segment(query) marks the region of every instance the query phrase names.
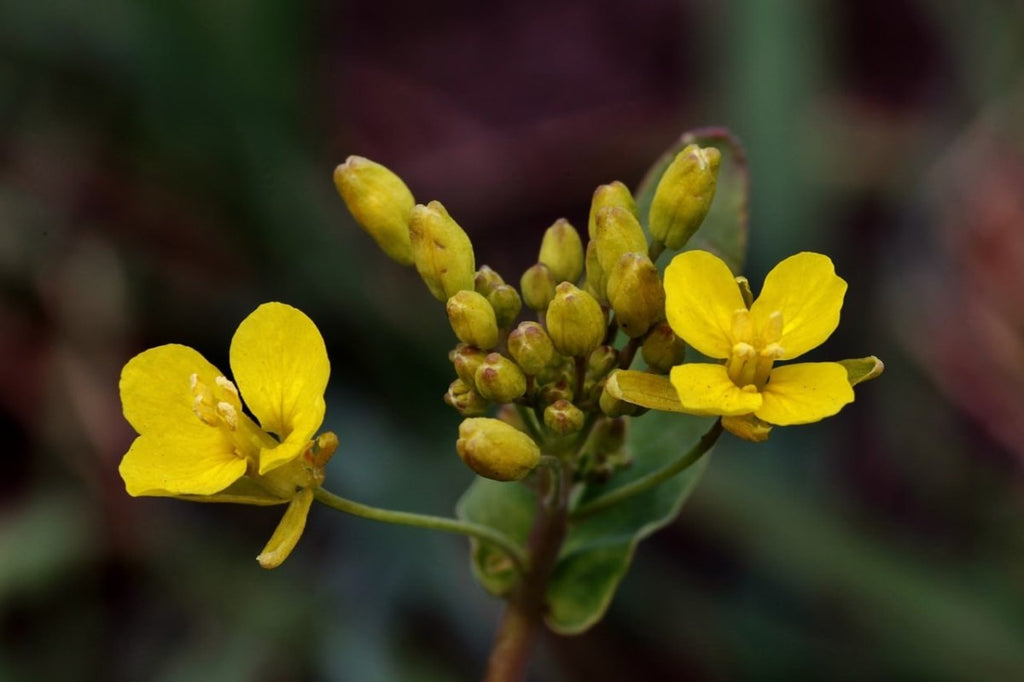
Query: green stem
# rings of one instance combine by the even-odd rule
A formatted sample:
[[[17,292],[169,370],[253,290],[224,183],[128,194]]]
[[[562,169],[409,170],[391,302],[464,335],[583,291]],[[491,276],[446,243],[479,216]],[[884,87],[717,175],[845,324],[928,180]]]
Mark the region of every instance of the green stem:
[[[526,572],[527,560],[524,551],[508,536],[490,527],[452,518],[398,511],[369,506],[340,497],[322,488],[318,488],[313,495],[317,501],[335,510],[376,521],[422,528],[465,535],[492,544],[506,553],[515,566],[517,572],[521,575]]]
[[[570,516],[571,521],[577,522],[630,498],[648,491],[696,463],[714,444],[722,432],[721,419],[717,419],[709,430],[686,452],[678,459],[662,467],[573,510]]]

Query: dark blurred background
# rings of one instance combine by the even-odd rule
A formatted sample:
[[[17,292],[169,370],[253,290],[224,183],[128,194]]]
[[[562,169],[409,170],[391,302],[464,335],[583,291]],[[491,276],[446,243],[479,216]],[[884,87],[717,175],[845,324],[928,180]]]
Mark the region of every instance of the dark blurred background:
[[[822,359],[879,354],[888,367],[839,417],[808,427],[778,429],[766,445],[725,440],[680,520],[644,543],[604,622],[580,638],[543,640],[533,665],[534,680],[1024,680],[1024,11],[1017,1],[832,0],[827,2],[687,1],[403,2],[17,0],[0,4],[0,500],[0,680],[471,680],[480,676],[501,606],[472,582],[463,539],[385,526],[315,508],[302,544],[282,568],[266,573],[254,561],[281,510],[128,498],[115,469],[133,434],[120,415],[116,379],[125,360],[146,347],[172,341],[193,345],[223,369],[235,325],[262,301],[283,300],[304,309],[321,327],[333,359],[327,422],[343,443],[328,472],[328,488],[361,501],[447,514],[472,476],[453,453],[458,416],[440,401],[452,373],[444,355],[452,340],[444,316],[412,271],[393,264],[354,226],[331,183],[332,168],[353,152],[383,162],[402,175],[420,201],[440,198],[473,237],[478,257],[514,281],[534,259],[542,230],[561,215],[582,227],[593,187],[617,178],[634,187],[648,165],[688,127],[729,125],[748,147],[753,188],[748,276],[756,283],[777,260],[802,249],[828,252],[850,285],[840,329],[822,350]]]

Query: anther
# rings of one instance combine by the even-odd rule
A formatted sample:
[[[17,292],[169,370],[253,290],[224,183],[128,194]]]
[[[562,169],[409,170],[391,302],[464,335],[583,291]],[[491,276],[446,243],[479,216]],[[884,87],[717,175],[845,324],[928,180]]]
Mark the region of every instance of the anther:
[[[217,413],[230,430],[234,431],[237,427],[238,417],[235,407],[231,404],[225,401],[222,401],[217,403],[216,409]]]
[[[737,348],[741,343],[750,341],[753,335],[753,325],[749,311],[745,309],[737,309],[733,311],[731,328],[732,338],[736,344],[733,350],[735,354]],[[748,345],[746,342],[741,345]]]

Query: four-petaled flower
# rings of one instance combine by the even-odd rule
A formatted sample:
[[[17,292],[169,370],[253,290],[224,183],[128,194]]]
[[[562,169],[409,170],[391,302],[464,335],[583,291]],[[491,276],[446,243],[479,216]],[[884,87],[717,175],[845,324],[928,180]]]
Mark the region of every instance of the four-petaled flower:
[[[831,260],[822,254],[803,252],[783,260],[767,275],[760,295],[748,308],[732,273],[722,260],[706,251],[688,251],[677,255],[666,269],[664,282],[666,293],[666,318],[675,333],[698,352],[723,363],[686,363],[673,368],[669,376],[684,409],[697,414],[722,416],[725,427],[748,439],[759,421],[778,426],[811,423],[832,415],[855,399],[846,368],[838,363],[803,363],[775,366],[777,361],[794,359],[824,342],[835,330],[847,285],[835,272]]]
[[[173,343],[150,349],[132,358],[123,369],[119,385],[124,415],[138,435],[118,467],[128,493],[134,496],[171,496],[192,500],[266,505],[289,503],[289,507],[269,543],[258,558],[263,567],[276,567],[288,556],[302,533],[315,490],[323,480],[323,468],[338,443],[329,431],[314,439],[325,414],[324,394],[330,370],[324,342],[315,324],[301,311],[281,303],[265,303],[243,320],[232,338],[229,357],[234,383],[193,348]],[[242,397],[258,424],[243,409]]]

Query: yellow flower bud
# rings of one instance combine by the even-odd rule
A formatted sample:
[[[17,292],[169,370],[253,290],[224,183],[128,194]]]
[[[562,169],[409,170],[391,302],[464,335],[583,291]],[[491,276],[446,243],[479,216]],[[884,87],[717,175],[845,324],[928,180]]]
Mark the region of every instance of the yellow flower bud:
[[[588,222],[588,236],[592,241],[596,234],[596,215],[601,209],[612,206],[623,208],[633,215],[638,218],[638,210],[634,199],[629,189],[619,180],[608,184],[599,186],[594,193],[591,204]]]
[[[651,371],[660,374],[667,374],[674,366],[684,363],[686,347],[684,342],[673,331],[667,322],[660,322],[652,328],[644,339],[641,348],[641,355]]]
[[[594,297],[568,282],[563,282],[557,286],[555,296],[548,307],[546,320],[549,335],[555,347],[561,354],[572,357],[585,357],[602,343],[606,330],[605,314],[600,305]]]
[[[608,299],[615,313],[617,322],[624,333],[633,338],[643,336],[652,325],[665,317],[665,293],[657,268],[645,254],[630,252],[622,255],[619,260],[609,272],[607,284]]]
[[[597,241],[591,240],[587,246],[585,260],[585,265],[586,277],[584,283],[583,289],[601,303],[607,302],[606,287],[607,276],[601,267],[600,261],[598,256]]]
[[[702,148],[692,143],[679,152],[660,179],[650,206],[649,217],[649,228],[653,240],[663,243],[668,249],[677,250],[682,248],[699,227],[709,211],[714,196],[721,153],[713,147]]]
[[[432,201],[427,206],[417,205],[412,210],[409,227],[414,262],[421,277],[435,297],[443,303],[457,292],[463,290],[474,290],[475,259],[472,244],[468,236],[451,217],[440,202]]]
[[[584,251],[580,236],[575,228],[563,218],[558,220],[550,227],[546,231],[543,237],[538,260],[549,268],[556,282],[567,281],[576,283],[583,272],[584,258]]]
[[[592,351],[588,358],[585,377],[589,381],[598,381],[609,373],[619,363],[619,358],[618,353],[614,347],[609,345],[601,345]]]
[[[522,323],[510,333],[507,342],[509,353],[523,371],[529,375],[537,375],[550,363],[554,355],[554,347],[550,338],[542,326],[536,322],[528,321]]]
[[[461,343],[449,353],[449,359],[453,364],[457,375],[461,379],[468,385],[475,388],[475,375],[476,371],[484,361],[487,353],[475,347]]]
[[[540,312],[545,310],[555,295],[555,288],[557,283],[549,268],[541,263],[537,263],[526,270],[521,279],[520,286],[523,302],[533,310]]]
[[[477,292],[470,290],[460,290],[447,300],[446,310],[452,329],[461,342],[485,350],[493,349],[498,344],[498,327],[494,311],[487,299]]]
[[[611,272],[621,256],[627,252],[648,253],[648,247],[646,238],[638,221],[631,213],[619,207],[607,207],[598,211],[596,219],[597,224],[595,238],[598,260],[605,275],[610,277]]]
[[[561,399],[547,406],[544,411],[544,421],[546,426],[558,435],[563,436],[579,431],[583,426],[585,419],[584,412],[567,400]]]
[[[468,384],[461,379],[456,379],[450,385],[444,397],[445,402],[456,409],[462,415],[468,417],[475,417],[485,413],[489,405],[488,401],[481,396]]]
[[[474,290],[486,297],[497,287],[505,283],[502,277],[494,270],[486,265],[482,265],[476,272],[474,278]]]
[[[561,378],[556,381],[542,385],[538,392],[538,398],[541,405],[549,405],[561,400],[572,401],[574,397],[572,386],[568,378]]]
[[[355,220],[377,243],[388,256],[403,265],[410,265],[414,262],[409,230],[409,222],[415,202],[412,193],[400,178],[384,166],[359,156],[349,156],[345,163],[335,169],[333,177],[336,188]]]
[[[476,371],[474,378],[477,391],[484,397],[498,404],[511,402],[523,395],[526,390],[526,377],[517,364],[498,353],[490,353]]]
[[[510,481],[522,479],[536,467],[540,459],[540,449],[530,437],[505,422],[491,418],[470,418],[463,421],[459,428],[459,437],[456,444],[457,453],[467,465],[480,476],[500,481]]]
[[[502,329],[508,329],[519,315],[522,308],[522,300],[518,291],[513,286],[502,284],[493,289],[488,296],[488,300],[495,313],[498,327]]]

